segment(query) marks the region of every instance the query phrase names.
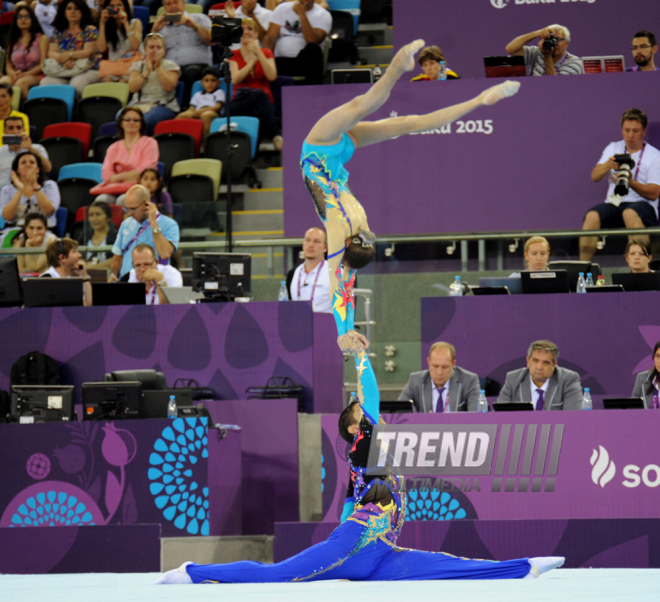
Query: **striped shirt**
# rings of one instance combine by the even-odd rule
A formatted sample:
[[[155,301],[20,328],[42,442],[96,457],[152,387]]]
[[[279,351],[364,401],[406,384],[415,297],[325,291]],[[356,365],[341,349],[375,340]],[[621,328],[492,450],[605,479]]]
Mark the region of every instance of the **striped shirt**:
[[[545,65],[544,56],[537,46],[524,46],[524,59],[528,74],[531,76],[541,76],[545,74]],[[564,56],[555,66],[558,75],[583,74],[584,72],[582,61],[579,57],[566,52]]]

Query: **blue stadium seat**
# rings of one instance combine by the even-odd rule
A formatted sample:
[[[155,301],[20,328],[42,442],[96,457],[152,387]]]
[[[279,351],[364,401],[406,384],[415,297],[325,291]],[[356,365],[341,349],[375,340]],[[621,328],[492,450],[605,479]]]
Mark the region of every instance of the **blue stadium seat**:
[[[102,163],[92,162],[87,162],[83,163],[76,163],[65,165],[60,168],[58,180],[61,180],[71,178],[82,178],[94,180],[98,183],[102,183],[102,177],[101,173],[102,167]]]
[[[194,94],[203,90],[201,83],[201,80],[197,80],[192,84],[191,91],[191,99]],[[227,94],[227,84],[222,78],[220,81],[220,87],[225,93],[227,99],[231,98],[231,93],[233,90],[233,86],[230,85],[230,95]]]
[[[150,12],[148,7],[139,5],[133,5],[133,13],[134,17],[138,19],[142,22],[143,26],[143,38],[148,28],[150,16]]]
[[[59,238],[64,238],[66,230],[68,213],[68,208],[60,206],[55,212],[57,223],[56,222],[55,232]]]
[[[248,133],[251,139],[251,158],[255,157],[257,148],[259,128],[259,119],[255,117],[243,116],[232,116],[230,120],[230,125],[231,129]],[[222,127],[226,125],[226,118],[217,118],[212,121],[210,129],[210,133],[212,133],[220,131]],[[236,123],[236,127],[232,125]]]
[[[64,121],[71,121],[75,98],[75,88],[67,84],[56,84],[50,85],[36,86],[30,89],[28,95],[28,101],[38,98],[52,98],[61,100],[66,103],[67,111],[67,119]]]

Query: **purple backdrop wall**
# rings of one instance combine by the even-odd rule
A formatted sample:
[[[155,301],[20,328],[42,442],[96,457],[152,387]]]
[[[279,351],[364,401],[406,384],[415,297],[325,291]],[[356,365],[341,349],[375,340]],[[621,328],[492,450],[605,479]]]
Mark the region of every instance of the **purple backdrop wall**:
[[[565,568],[660,568],[660,519],[548,520],[530,520],[503,521],[473,520],[427,523],[415,522],[406,524],[398,541],[401,547],[444,552],[466,557],[499,560],[536,555],[566,556]],[[274,560],[278,562],[326,539],[337,523],[287,523],[276,525],[274,552]]]
[[[274,303],[177,305],[168,306],[13,309],[0,309],[0,327],[5,343],[0,359],[0,389],[8,390],[11,365],[23,354],[35,350],[49,354],[60,363],[64,383],[79,385],[83,382],[101,380],[105,372],[124,369],[153,368],[163,371],[170,387],[177,378],[194,379],[202,386],[208,386],[217,392],[222,400],[247,398],[246,388],[255,385],[264,386],[270,376],[290,376],[295,383],[306,387],[306,408],[310,411],[316,406],[322,411],[336,411],[342,395],[343,358],[335,346],[335,354],[322,357],[317,368],[317,354],[310,352],[317,346],[336,340],[336,328],[332,316],[312,314],[310,303]]]
[[[547,338],[557,344],[560,351],[559,365],[579,372],[583,387],[589,387],[596,395],[629,396],[632,392],[636,373],[652,368],[651,354],[655,344],[660,338],[660,322],[657,313],[660,292],[628,292],[593,295],[560,294],[554,295],[526,295],[453,298],[447,297],[423,298],[421,304],[422,366],[432,343],[438,340],[450,341],[457,349],[458,364],[483,376],[490,376],[503,385],[507,371],[524,367],[528,345],[534,340]]]
[[[623,111],[635,105],[649,114],[648,142],[660,147],[660,72],[637,77],[633,74],[561,78],[526,78],[517,96],[487,108],[481,108],[462,119],[464,132],[459,132],[459,122],[451,124],[451,133],[436,133],[408,136],[358,150],[348,165],[351,188],[366,209],[371,230],[380,235],[533,229],[580,228],[585,211],[605,198],[606,183],[591,183],[590,173],[608,142],[621,139],[620,118]],[[321,96],[316,88],[295,86],[285,88],[284,134],[289,142],[284,151],[284,182],[285,236],[301,237],[309,226],[320,222],[302,180],[299,164],[301,143],[316,120],[326,112],[368,89],[364,84],[325,86]],[[401,82],[394,89],[388,102],[369,119],[381,119],[394,112],[399,115],[426,113],[473,97],[495,80],[459,80],[442,87]],[[492,125],[492,134],[467,131],[480,126],[485,131]]]
[[[408,521],[441,521],[467,519],[482,520],[628,518],[660,518],[660,507],[657,502],[657,488],[660,484],[660,472],[657,437],[660,426],[660,413],[641,410],[612,411],[528,412],[476,414],[404,414],[385,417],[389,424],[498,425],[490,473],[486,476],[443,476],[440,468],[434,477],[406,477],[407,501],[406,517]],[[337,415],[324,415],[322,419],[323,441],[323,494],[324,522],[338,522],[345,499],[348,474],[346,455],[350,448],[338,435]]]
[[[395,48],[421,37],[429,44],[439,45],[444,52],[449,66],[463,77],[484,77],[483,56],[506,55],[505,45],[515,37],[557,22],[569,28],[571,35],[570,52],[579,56],[590,56],[620,54],[624,55],[627,67],[634,64],[630,50],[632,34],[641,29],[649,29],[657,35],[660,31],[657,4],[654,0],[636,0],[633,11],[627,0],[549,0],[534,4],[518,0],[394,0],[394,36]]]

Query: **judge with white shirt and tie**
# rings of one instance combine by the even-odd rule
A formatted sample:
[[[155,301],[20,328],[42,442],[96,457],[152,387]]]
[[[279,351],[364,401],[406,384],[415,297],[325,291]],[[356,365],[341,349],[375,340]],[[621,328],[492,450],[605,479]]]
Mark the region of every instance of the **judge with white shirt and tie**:
[[[530,344],[526,360],[528,367],[512,371],[507,373],[505,383],[498,398],[497,402],[517,403],[532,403],[535,410],[568,410],[581,409],[583,394],[579,375],[574,371],[556,366],[559,355],[557,345],[547,340],[538,340]]]
[[[312,227],[305,233],[302,250],[304,262],[288,275],[287,286],[291,300],[312,300],[313,312],[332,313],[332,308],[329,291],[330,282],[328,264],[324,257],[327,250],[327,241],[325,232],[322,228]]]
[[[428,413],[467,411],[477,411],[478,400],[480,391],[478,375],[474,373],[461,368],[456,365],[456,352],[454,346],[446,342],[436,342],[431,346],[427,360],[428,370],[411,373],[409,380],[398,399],[403,400],[413,400],[417,411]]]

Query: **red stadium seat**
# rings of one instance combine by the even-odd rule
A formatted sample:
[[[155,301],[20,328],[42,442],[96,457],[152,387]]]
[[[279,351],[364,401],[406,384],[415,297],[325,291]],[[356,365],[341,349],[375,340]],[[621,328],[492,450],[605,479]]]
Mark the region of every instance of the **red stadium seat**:
[[[170,133],[180,133],[187,134],[193,137],[195,144],[195,156],[198,157],[202,138],[203,125],[201,120],[193,119],[174,119],[158,122],[155,127],[154,135]]]
[[[90,143],[92,127],[91,124],[82,122],[69,122],[65,123],[59,123],[47,125],[44,129],[42,139],[58,137],[78,138],[82,143],[84,160],[87,160]]]

